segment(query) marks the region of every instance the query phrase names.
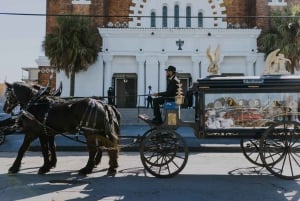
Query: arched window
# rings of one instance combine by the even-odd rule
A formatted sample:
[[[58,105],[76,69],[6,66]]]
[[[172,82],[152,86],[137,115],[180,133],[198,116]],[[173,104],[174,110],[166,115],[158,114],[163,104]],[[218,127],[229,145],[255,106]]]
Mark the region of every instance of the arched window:
[[[203,14],[204,13],[200,12],[198,14],[198,27],[203,27]]]
[[[192,7],[188,6],[186,8],[186,27],[191,27],[191,8]]]
[[[168,21],[167,17],[168,13],[167,12],[167,6],[163,6],[162,13],[163,13],[162,22],[162,27],[167,27],[168,26],[167,23],[167,19]]]
[[[156,14],[153,10],[151,13],[151,27],[156,27]]]
[[[179,27],[179,5],[175,5],[174,10],[174,27]]]

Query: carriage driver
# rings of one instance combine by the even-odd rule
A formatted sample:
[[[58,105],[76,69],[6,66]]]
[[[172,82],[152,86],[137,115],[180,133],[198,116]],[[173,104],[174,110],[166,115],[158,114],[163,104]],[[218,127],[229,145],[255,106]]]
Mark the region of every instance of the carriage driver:
[[[174,66],[170,66],[166,69],[167,84],[167,88],[165,92],[154,93],[151,95],[157,97],[153,99],[153,106],[154,118],[152,119],[152,123],[157,124],[162,124],[162,121],[160,109],[160,105],[162,105],[165,101],[168,102],[175,101],[175,98],[178,86],[176,85],[181,82],[180,81],[176,76],[176,69]]]

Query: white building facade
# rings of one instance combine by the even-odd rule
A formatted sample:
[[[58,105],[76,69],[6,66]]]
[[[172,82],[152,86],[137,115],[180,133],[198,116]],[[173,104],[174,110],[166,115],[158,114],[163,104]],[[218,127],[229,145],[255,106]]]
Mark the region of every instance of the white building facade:
[[[107,27],[98,29],[103,41],[103,45],[97,62],[89,67],[87,72],[82,72],[76,75],[75,96],[107,96],[108,87],[114,87],[117,107],[132,108],[138,106],[144,106],[146,102],[144,96],[138,96],[147,94],[148,86],[152,85],[152,92],[164,91],[166,87],[165,70],[170,64],[176,67],[178,76],[181,80],[185,91],[198,79],[208,76],[207,68],[210,63],[206,56],[206,50],[210,45],[213,51],[219,44],[221,48],[221,56],[219,64],[220,73],[241,73],[245,75],[261,75],[264,70],[264,61],[263,54],[257,53],[257,38],[262,30],[248,27],[244,25],[235,25],[229,29],[227,22],[220,17],[226,17],[224,4],[222,0],[203,1],[195,0],[170,0],[166,1],[148,0],[134,0],[135,6],[130,8],[132,20],[127,24],[109,23]],[[63,80],[63,96],[69,96],[69,79],[65,76],[63,71],[57,74],[57,84]]]

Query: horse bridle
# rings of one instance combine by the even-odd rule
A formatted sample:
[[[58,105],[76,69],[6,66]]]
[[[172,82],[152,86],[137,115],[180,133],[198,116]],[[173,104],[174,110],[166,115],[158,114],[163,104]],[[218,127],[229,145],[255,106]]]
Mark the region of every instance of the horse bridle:
[[[6,104],[9,108],[11,110],[19,104],[20,104],[20,103],[17,98],[13,88],[7,88],[5,92],[6,102]]]

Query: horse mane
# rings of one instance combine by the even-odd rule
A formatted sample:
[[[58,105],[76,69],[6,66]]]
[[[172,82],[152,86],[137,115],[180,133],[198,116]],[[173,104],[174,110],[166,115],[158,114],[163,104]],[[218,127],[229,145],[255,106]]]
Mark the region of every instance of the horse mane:
[[[23,82],[16,82],[12,84],[12,89],[14,93],[17,97],[20,102],[21,106],[24,107],[24,105],[28,103],[31,99],[38,91],[32,87],[27,84]]]

